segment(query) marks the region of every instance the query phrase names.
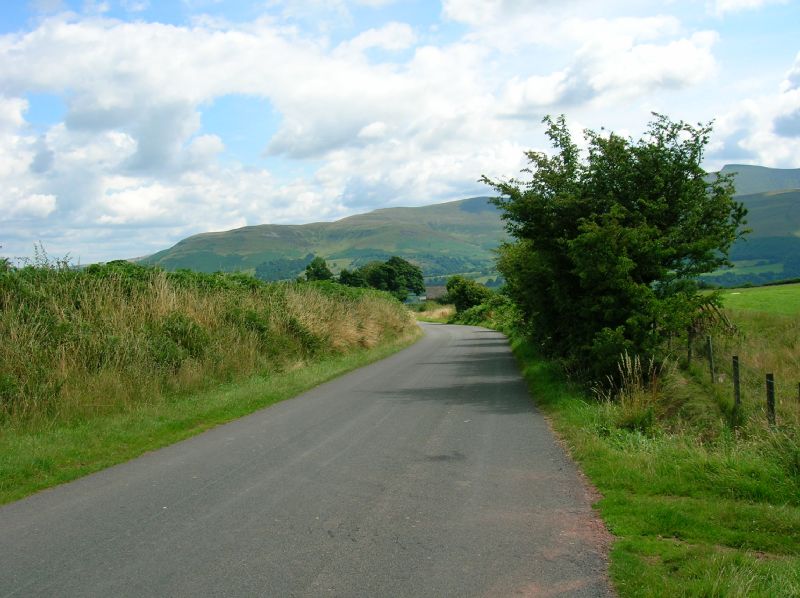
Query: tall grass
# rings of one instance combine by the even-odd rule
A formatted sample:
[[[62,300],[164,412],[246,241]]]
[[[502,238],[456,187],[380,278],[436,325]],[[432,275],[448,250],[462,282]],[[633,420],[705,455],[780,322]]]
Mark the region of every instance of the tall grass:
[[[736,330],[714,329],[710,331],[714,351],[716,379],[714,385],[710,385],[709,366],[705,356],[705,338],[698,339],[695,345],[696,360],[689,372],[694,380],[703,382],[707,394],[715,395],[724,413],[730,414],[733,407],[732,356],[739,356],[741,391],[741,407],[735,418],[739,434],[749,436],[760,436],[772,433],[767,423],[765,374],[772,373],[775,379],[777,431],[793,431],[796,436],[800,430],[800,401],[798,385],[800,381],[800,317],[780,314],[734,309],[727,309],[726,313]]]
[[[256,374],[290,370],[325,355],[341,354],[360,347],[370,347],[411,330],[414,321],[400,303],[379,292],[346,288],[331,284],[267,284],[243,275],[171,273],[121,262],[78,270],[62,264],[48,264],[0,273],[0,426],[41,426],[127,410],[162,401],[218,383]]]

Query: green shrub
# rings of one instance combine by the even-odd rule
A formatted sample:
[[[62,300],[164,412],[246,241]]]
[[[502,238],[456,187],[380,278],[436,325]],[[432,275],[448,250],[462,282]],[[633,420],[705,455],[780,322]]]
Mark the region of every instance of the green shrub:
[[[448,299],[455,305],[457,313],[463,312],[471,308],[479,305],[487,301],[492,297],[493,293],[490,289],[474,281],[459,275],[449,278],[446,285]]]

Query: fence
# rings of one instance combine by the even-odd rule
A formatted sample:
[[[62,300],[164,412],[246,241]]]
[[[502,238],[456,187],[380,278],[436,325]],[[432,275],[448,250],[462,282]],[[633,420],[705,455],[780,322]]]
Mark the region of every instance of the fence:
[[[725,394],[724,385],[728,385],[734,413],[742,417],[756,417],[771,428],[778,426],[800,426],[800,378],[800,371],[783,371],[783,378],[776,377],[769,364],[763,364],[763,355],[749,361],[738,334],[734,332],[713,334],[695,335],[689,334],[686,349],[687,367],[694,365],[706,369],[711,384]],[[788,380],[793,374],[796,380]]]

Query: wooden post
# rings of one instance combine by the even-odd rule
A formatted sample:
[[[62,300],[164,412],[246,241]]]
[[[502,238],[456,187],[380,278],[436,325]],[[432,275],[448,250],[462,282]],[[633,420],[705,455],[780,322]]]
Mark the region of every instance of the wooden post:
[[[767,406],[767,416],[770,427],[775,427],[776,420],[775,419],[775,401],[774,378],[773,374],[769,373],[766,376]]]
[[[693,332],[690,327],[687,331],[687,368],[691,365],[693,353],[693,346],[692,348],[693,340]]]
[[[740,408],[741,401],[740,386],[740,381],[739,360],[738,356],[733,356],[732,361],[732,370],[734,390],[734,405],[736,409]]]
[[[712,343],[711,335],[707,335],[706,339],[707,349],[707,355],[709,363],[711,380],[712,384],[716,383],[715,367],[714,362]]]

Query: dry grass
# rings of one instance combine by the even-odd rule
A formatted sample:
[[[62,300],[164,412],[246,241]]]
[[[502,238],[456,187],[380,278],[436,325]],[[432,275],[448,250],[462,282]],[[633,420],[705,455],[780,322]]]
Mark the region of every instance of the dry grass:
[[[454,305],[442,305],[431,302],[429,304],[425,304],[423,310],[414,312],[415,317],[421,321],[445,323],[449,321],[454,315],[456,310]]]
[[[266,285],[250,279],[218,275],[172,274],[127,265],[116,267],[93,267],[81,272],[61,267],[30,268],[0,275],[0,368],[0,422],[12,425],[72,420],[158,402],[178,393],[192,392],[216,382],[231,380],[259,372],[280,371],[306,363],[320,355],[339,354],[363,347],[371,347],[413,328],[413,317],[397,302],[377,292],[361,292],[330,285]]]

